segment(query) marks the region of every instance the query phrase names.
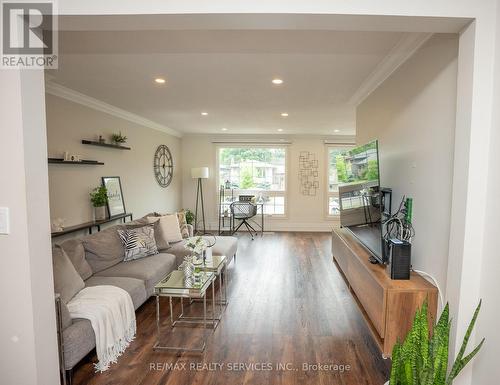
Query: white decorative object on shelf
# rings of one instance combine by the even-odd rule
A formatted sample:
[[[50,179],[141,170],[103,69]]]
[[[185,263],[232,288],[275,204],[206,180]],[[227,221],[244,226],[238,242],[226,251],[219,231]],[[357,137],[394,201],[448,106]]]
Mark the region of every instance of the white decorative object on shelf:
[[[59,232],[64,230],[64,224],[65,220],[62,218],[55,218],[52,222],[51,227],[51,231],[54,232]]]

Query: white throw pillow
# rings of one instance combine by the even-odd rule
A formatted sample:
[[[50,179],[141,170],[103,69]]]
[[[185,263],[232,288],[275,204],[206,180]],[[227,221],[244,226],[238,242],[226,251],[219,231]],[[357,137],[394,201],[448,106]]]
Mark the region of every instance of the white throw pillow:
[[[159,229],[164,239],[166,239],[169,243],[173,243],[181,241],[183,239],[180,230],[177,214],[169,214],[158,217],[148,217],[148,221],[151,223],[159,221]]]

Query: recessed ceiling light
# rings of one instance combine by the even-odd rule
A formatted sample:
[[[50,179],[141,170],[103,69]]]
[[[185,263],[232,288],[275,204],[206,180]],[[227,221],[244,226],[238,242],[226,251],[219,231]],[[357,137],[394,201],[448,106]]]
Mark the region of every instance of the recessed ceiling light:
[[[164,78],[158,77],[159,78],[155,78],[154,81],[158,84],[162,84],[166,83],[166,80]]]
[[[202,117],[203,116],[207,116],[208,114],[208,112],[201,112]]]
[[[276,130],[279,132],[283,132],[283,130],[284,129],[280,128]]]
[[[286,112],[284,112],[280,114],[282,115],[280,116],[284,117],[288,117],[290,115]]]
[[[335,129],[334,131],[335,133],[339,133],[341,131],[339,129]]]
[[[228,129],[224,127],[220,129],[223,131],[227,131]]]
[[[283,83],[283,80],[279,78],[276,78],[272,80],[272,83],[276,85],[279,85]]]

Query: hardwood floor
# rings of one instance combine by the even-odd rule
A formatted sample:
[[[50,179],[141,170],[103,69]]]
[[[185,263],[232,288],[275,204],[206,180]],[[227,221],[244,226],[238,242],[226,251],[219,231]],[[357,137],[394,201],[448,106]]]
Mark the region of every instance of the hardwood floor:
[[[156,340],[155,303],[152,297],[137,311],[137,337],[129,348],[106,373],[94,374],[92,363],[96,361],[95,353],[90,355],[74,370],[73,384],[167,385],[188,384],[306,384],[382,385],[388,378],[390,361],[382,358],[354,300],[331,257],[329,233],[277,233],[267,234],[252,241],[245,235],[240,235],[237,259],[229,266],[229,304],[217,329],[209,338],[204,355],[183,353],[179,356],[169,352],[153,352],[152,347]],[[162,298],[163,329],[167,339],[180,334],[169,335],[168,299]],[[201,331],[190,329],[192,340]],[[330,367],[303,367],[318,364],[330,365]]]

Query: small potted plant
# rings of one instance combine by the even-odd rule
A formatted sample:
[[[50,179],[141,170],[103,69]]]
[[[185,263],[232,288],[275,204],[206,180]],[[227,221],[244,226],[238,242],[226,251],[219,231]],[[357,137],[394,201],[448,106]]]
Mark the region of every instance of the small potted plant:
[[[480,350],[484,342],[484,338],[471,352],[464,356],[467,345],[481,307],[481,300],[477,307],[464,337],[463,341],[452,368],[448,372],[448,361],[449,343],[451,324],[448,303],[445,307],[431,335],[428,323],[428,306],[426,300],[421,308],[416,312],[412,327],[403,343],[395,343],[392,354],[392,365],[390,379],[386,384],[395,385],[419,385],[423,384],[440,385],[450,385],[460,372]]]
[[[185,209],[185,215],[187,224],[192,225],[194,224],[194,215],[192,211],[188,209]]]
[[[92,190],[90,194],[90,199],[92,204],[94,208],[94,219],[97,221],[106,219],[106,205],[108,200],[107,195],[107,190],[105,186],[99,186]]]
[[[118,145],[122,145],[122,144],[126,143],[127,139],[127,137],[122,135],[121,131],[117,134],[112,134],[111,139],[114,143]]]

